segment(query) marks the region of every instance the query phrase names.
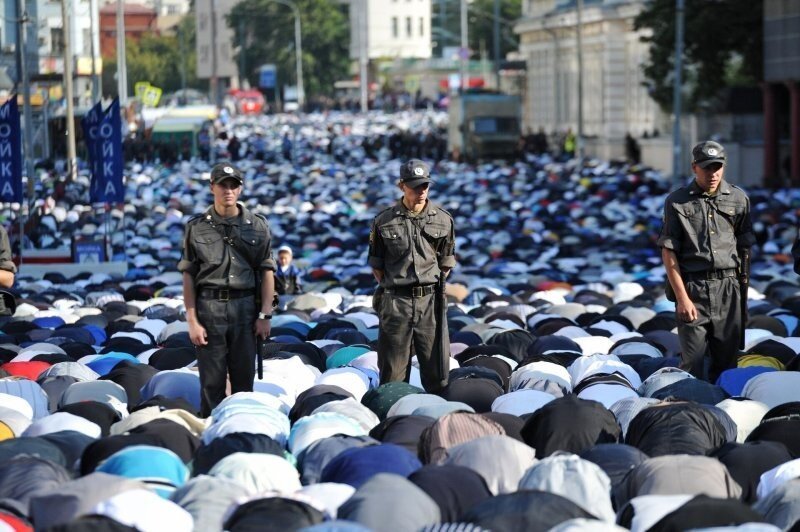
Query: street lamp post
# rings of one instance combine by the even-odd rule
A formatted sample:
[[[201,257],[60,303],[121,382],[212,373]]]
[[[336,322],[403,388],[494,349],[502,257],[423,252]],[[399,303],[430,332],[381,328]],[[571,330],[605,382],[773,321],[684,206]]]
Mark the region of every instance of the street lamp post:
[[[64,46],[64,86],[66,105],[67,135],[67,147],[68,169],[69,173],[68,182],[74,181],[77,177],[77,165],[76,142],[74,118],[73,75],[73,63],[71,26],[72,6],[71,0],[62,0],[61,4],[62,12],[62,22]]]
[[[298,102],[298,106],[302,112],[304,108],[305,99],[302,66],[302,38],[300,14],[296,4],[290,0],[270,0],[286,6],[292,9],[295,19],[294,27],[295,35],[296,67]]]
[[[117,0],[116,9],[117,70],[118,96],[121,110],[127,104],[128,94],[126,55],[125,26],[125,22],[124,18],[125,14],[124,4],[123,0]]]
[[[684,31],[684,0],[676,0],[676,19],[674,73],[673,88],[673,111],[674,115],[673,130],[673,183],[676,188],[681,185],[681,165],[682,161],[681,138],[681,102],[682,66]]]
[[[577,104],[578,117],[576,145],[576,155],[579,160],[582,160],[584,155],[584,127],[583,104],[583,71],[582,28],[583,0],[577,0],[577,18],[576,22],[577,28],[576,42],[577,46],[577,59],[578,77],[577,84],[578,100]]]
[[[26,24],[29,20],[25,9],[24,0],[17,0],[17,59],[19,63],[19,73],[20,79],[16,80],[22,84],[24,122],[25,129],[24,136],[24,148],[26,173],[28,177],[28,190],[29,200],[32,200],[35,187],[35,181],[33,163],[33,136],[32,111],[30,97],[30,87],[27,60],[27,37]]]
[[[369,96],[368,81],[368,45],[367,41],[368,37],[368,4],[367,0],[362,0],[363,4],[359,12],[358,21],[360,76],[360,97],[361,113],[368,113],[368,100]]]

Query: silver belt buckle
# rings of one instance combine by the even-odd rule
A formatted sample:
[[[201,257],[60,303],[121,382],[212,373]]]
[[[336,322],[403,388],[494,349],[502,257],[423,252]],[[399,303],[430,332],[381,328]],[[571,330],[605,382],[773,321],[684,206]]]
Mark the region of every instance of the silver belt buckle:
[[[229,289],[219,289],[218,294],[218,298],[216,298],[220,301],[226,302],[230,300],[230,293]]]

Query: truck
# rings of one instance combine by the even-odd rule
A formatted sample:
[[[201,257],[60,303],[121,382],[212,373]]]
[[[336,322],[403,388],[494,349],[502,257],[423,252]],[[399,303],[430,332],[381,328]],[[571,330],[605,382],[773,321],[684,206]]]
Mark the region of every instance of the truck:
[[[448,150],[452,153],[457,153],[467,160],[474,161],[489,159],[511,158],[516,155],[520,138],[521,104],[519,96],[494,93],[466,93],[451,97],[449,107]]]

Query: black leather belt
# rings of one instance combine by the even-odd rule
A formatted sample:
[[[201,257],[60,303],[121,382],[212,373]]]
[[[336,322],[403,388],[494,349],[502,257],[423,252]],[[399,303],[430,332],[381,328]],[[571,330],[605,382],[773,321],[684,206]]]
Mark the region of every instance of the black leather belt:
[[[199,293],[203,298],[215,299],[219,301],[228,301],[232,299],[236,299],[250,296],[254,296],[255,290],[253,289],[226,289],[222,288],[218,289],[214,288],[200,288]]]
[[[717,280],[736,276],[737,272],[738,271],[734,268],[727,269],[709,270],[698,272],[685,272],[681,274],[684,280],[692,281],[699,280]]]
[[[435,285],[431,284],[432,285],[426,285],[410,286],[390,288],[385,289],[385,292],[394,295],[417,298],[434,293],[435,289]]]

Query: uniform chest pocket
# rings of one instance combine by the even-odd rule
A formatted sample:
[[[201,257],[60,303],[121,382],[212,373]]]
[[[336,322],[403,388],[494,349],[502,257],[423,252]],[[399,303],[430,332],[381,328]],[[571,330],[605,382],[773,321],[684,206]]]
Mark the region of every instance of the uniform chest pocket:
[[[422,232],[425,238],[435,247],[448,235],[448,228],[444,224],[430,223],[423,226]]]
[[[677,214],[680,222],[685,231],[691,234],[696,234],[701,229],[703,221],[703,212],[701,206],[693,203],[684,203],[680,204],[672,204],[673,209]]]
[[[735,231],[736,224],[744,212],[745,207],[742,205],[730,202],[720,202],[714,207],[718,215],[718,227],[721,232],[725,232],[727,233]]]
[[[251,228],[249,229],[243,229],[238,241],[243,243],[236,248],[246,255],[245,258],[249,264],[256,262],[256,258],[258,255],[262,245],[263,239],[256,230]],[[261,262],[260,257],[259,257],[257,262]]]
[[[214,231],[203,231],[195,234],[193,240],[195,251],[200,261],[208,264],[217,265],[222,262],[224,251],[224,243],[221,235]]]
[[[409,243],[405,228],[403,226],[396,224],[388,224],[380,227],[380,233],[385,246],[389,250],[393,252],[399,252],[406,249],[408,247]]]

